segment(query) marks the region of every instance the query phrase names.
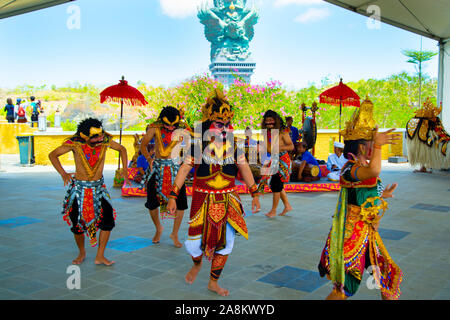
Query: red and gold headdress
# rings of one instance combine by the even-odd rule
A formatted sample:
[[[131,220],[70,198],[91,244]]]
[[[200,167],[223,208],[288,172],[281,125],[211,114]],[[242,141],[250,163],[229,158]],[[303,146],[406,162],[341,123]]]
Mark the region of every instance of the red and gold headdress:
[[[205,105],[202,107],[202,111],[203,117],[202,121],[210,120],[211,121],[222,120],[225,124],[231,121],[234,115],[232,108],[228,101],[226,99],[223,92],[219,89],[215,89],[208,98]]]

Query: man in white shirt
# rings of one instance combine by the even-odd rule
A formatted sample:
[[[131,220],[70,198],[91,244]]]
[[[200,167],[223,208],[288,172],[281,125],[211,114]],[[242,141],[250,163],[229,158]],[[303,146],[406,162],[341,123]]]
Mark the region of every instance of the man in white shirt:
[[[343,152],[344,148],[344,143],[339,142],[335,141],[337,142],[334,142],[334,154],[332,154],[328,157],[327,162],[327,168],[330,172],[327,176],[328,179],[332,181],[339,181],[340,173],[340,171],[344,165],[347,161],[347,160],[344,156]]]

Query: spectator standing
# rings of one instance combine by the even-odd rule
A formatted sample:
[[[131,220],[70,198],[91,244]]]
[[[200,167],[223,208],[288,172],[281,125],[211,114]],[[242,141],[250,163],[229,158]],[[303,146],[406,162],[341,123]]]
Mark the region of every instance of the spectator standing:
[[[18,116],[18,110],[22,99],[18,98],[17,97],[16,103],[14,107],[14,119],[17,120]]]
[[[27,119],[25,109],[25,104],[20,104],[18,108],[18,114],[17,123],[26,123],[27,121]]]
[[[15,118],[14,111],[15,106],[13,105],[12,100],[13,99],[9,98],[8,97],[6,107],[5,105],[4,109],[7,113],[6,115],[6,119],[8,122],[9,123],[14,123]]]
[[[33,122],[37,122],[38,120],[39,111],[40,107],[40,101],[36,102],[35,101],[35,97],[33,96],[30,97],[31,117],[31,121]]]
[[[286,116],[286,125],[289,130],[289,134],[292,142],[295,144],[296,144],[298,139],[299,133],[298,128],[294,127],[293,124],[293,118],[292,116],[288,116],[287,118]]]

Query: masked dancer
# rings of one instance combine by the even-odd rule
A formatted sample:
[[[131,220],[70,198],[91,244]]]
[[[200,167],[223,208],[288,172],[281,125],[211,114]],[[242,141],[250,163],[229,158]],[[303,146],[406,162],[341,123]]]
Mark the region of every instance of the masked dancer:
[[[80,254],[71,263],[80,264],[84,261],[86,254],[84,243],[84,232],[89,238],[91,246],[95,247],[97,243],[97,232],[100,228],[97,254],[95,258],[95,264],[111,265],[115,262],[105,258],[104,253],[111,231],[115,226],[116,213],[112,206],[111,199],[104,182],[103,173],[106,152],[108,148],[118,151],[123,164],[123,170],[122,174],[127,184],[127,153],[125,147],[112,140],[112,136],[104,131],[100,120],[89,118],[79,123],[76,133],[49,154],[49,159],[62,178],[65,186],[69,185],[63,204],[63,218],[70,225]],[[74,174],[67,173],[62,166],[59,157],[69,152],[73,152],[76,170]]]

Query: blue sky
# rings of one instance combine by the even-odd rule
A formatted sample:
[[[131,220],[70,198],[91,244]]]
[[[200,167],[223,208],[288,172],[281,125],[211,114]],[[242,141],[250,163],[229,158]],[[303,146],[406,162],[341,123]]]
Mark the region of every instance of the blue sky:
[[[24,84],[61,86],[76,82],[89,83],[100,86],[114,84],[123,74],[133,85],[139,80],[154,86],[173,86],[195,74],[208,72],[210,45],[203,35],[203,27],[196,16],[196,8],[200,0],[78,0],[71,3],[0,20],[0,42],[2,46],[0,53],[0,87],[9,88]],[[272,80],[280,80],[287,88],[301,88],[313,83],[319,84],[327,76],[332,83],[343,76],[344,82],[372,78],[383,78],[402,71],[413,72],[414,68],[400,52],[404,49],[419,49],[421,36],[381,23],[379,30],[367,28],[367,18],[319,0],[248,0],[258,8],[260,17],[250,47],[256,66],[252,81],[260,84]],[[426,63],[424,71],[433,78],[437,76],[438,62],[437,56]],[[67,11],[74,4],[79,12],[80,29],[69,29],[66,23],[73,21],[74,11]],[[423,50],[438,51],[437,42],[423,37]]]

